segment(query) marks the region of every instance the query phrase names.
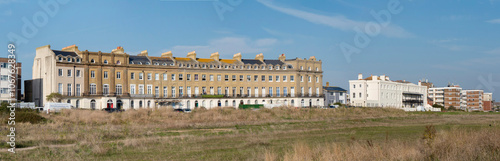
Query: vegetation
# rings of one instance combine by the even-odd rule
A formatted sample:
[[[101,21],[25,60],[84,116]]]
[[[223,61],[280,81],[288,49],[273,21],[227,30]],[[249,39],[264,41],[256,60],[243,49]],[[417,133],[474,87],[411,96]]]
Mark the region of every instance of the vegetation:
[[[202,98],[222,98],[225,96],[223,95],[202,95]]]
[[[60,100],[64,97],[59,93],[52,93],[48,95],[47,94],[46,100],[50,102],[60,102]]]
[[[498,160],[500,127],[500,119],[498,113],[478,113],[454,112],[441,113],[425,112],[409,113],[399,110],[387,108],[347,108],[325,109],[303,108],[282,108],[251,110],[239,110],[229,107],[205,110],[194,110],[190,113],[175,112],[171,109],[141,109],[115,113],[77,109],[65,110],[58,114],[49,115],[41,114],[46,120],[35,125],[29,122],[16,124],[16,144],[18,148],[15,155],[0,152],[0,160],[142,160],[146,159],[151,160]],[[1,130],[0,135],[7,135],[7,130]],[[8,127],[3,122],[0,128]],[[4,139],[0,145],[6,147]]]

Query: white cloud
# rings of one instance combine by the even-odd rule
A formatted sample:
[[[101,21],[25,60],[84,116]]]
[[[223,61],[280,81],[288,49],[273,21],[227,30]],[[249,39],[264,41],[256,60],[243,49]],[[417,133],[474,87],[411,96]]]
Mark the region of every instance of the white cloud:
[[[218,39],[211,40],[205,45],[179,45],[172,47],[172,52],[178,56],[182,56],[192,51],[196,51],[196,53],[206,55],[202,57],[208,57],[212,53],[217,52],[221,55],[232,55],[238,53],[246,54],[259,53],[269,51],[272,46],[278,43],[278,40],[273,38],[265,38],[253,40],[248,38],[242,37],[226,37]]]
[[[325,25],[333,28],[345,31],[353,31],[353,27],[358,27],[364,29],[365,24],[369,22],[351,20],[341,15],[337,16],[327,16],[308,12],[289,8],[278,6],[269,1],[265,0],[256,0],[260,3],[272,9],[292,16],[303,19],[310,22],[317,24]],[[382,30],[381,34],[390,37],[412,37],[413,35],[405,30],[401,27],[396,25],[390,25]]]
[[[493,19],[491,20],[485,22],[496,24],[500,24],[500,19]]]

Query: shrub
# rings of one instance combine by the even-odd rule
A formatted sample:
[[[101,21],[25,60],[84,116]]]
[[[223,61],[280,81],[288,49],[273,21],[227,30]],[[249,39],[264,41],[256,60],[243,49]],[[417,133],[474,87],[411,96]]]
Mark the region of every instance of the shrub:
[[[24,110],[20,111],[17,111],[15,117],[15,121],[18,122],[28,122],[32,124],[40,123],[41,122],[45,121],[45,118],[41,116],[36,112]]]

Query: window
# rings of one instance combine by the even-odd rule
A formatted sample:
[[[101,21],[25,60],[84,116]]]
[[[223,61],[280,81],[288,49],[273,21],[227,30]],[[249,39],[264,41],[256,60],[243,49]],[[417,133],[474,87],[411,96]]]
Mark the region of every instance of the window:
[[[62,57],[58,57],[58,60],[61,61],[62,61]],[[5,68],[6,68],[6,67],[5,66]]]
[[[295,88],[294,87],[290,87],[291,98],[292,97],[296,96],[295,95]],[[293,101],[293,100],[292,99],[292,101]]]
[[[272,98],[273,94],[273,87],[269,87],[269,94]]]
[[[210,77],[210,81],[214,81],[214,76],[212,75],[208,76]]]
[[[70,77],[72,76],[72,70],[67,70],[67,76]]]
[[[130,94],[133,94],[131,95],[135,94],[135,84],[131,84],[130,87]]]
[[[147,73],[147,80],[152,80],[152,73]]]
[[[7,81],[9,76],[7,75],[2,75],[1,78],[2,81]]]
[[[362,94],[360,92],[359,95],[360,99],[362,96]]]
[[[163,88],[163,96],[164,98],[168,96],[168,88],[169,87],[165,86]]]
[[[135,79],[135,73],[132,72],[130,75],[130,79]]]
[[[303,76],[300,76],[300,81],[303,82]]]
[[[144,94],[144,85],[140,84],[139,86],[138,84],[138,94]]]
[[[92,63],[95,63],[95,60],[93,59],[92,58],[90,62]]]
[[[171,80],[174,81],[175,81],[175,78],[176,74],[171,74]]]
[[[254,89],[254,93],[255,97],[258,97],[258,87],[255,87]]]
[[[288,94],[288,92],[287,87],[283,87],[283,96],[285,96],[285,98]]]
[[[262,97],[265,97],[266,93],[265,95],[266,92],[265,87],[262,87],[261,91],[262,93]]]
[[[139,80],[143,80],[144,73],[139,73]]]
[[[311,71],[311,67],[308,67],[308,70]]]
[[[132,100],[131,99],[130,104],[131,109],[135,108],[134,107],[134,101]]]
[[[354,83],[353,88],[356,88],[356,85]]]
[[[181,86],[179,86],[179,96],[182,97],[183,95],[183,87]]]
[[[155,80],[159,80],[160,78],[159,79],[159,74],[157,73],[155,73]]]
[[[222,94],[221,87],[217,87],[217,94],[220,95]]]
[[[106,60],[104,60],[104,64],[108,64],[108,61]]]
[[[186,77],[187,79],[185,80],[190,81],[191,79],[191,74],[187,74]]]
[[[229,79],[228,75],[225,75],[225,81],[228,81]]]
[[[108,72],[106,71],[104,71],[103,78],[106,79],[108,78]]]
[[[147,94],[150,95],[152,94],[152,85],[147,85]]]
[[[213,95],[215,94],[214,89],[214,87],[210,87],[210,94]]]
[[[122,64],[121,63],[119,60],[115,63],[118,65]]]
[[[171,89],[172,97],[176,97],[176,90],[174,86],[172,86]]]
[[[311,76],[308,77],[308,82],[311,82]]]
[[[278,97],[282,96],[280,94],[280,87],[276,87],[276,96]]]
[[[265,75],[262,75],[261,77],[261,81],[264,82],[265,82]]]
[[[76,84],[76,89],[75,94],[76,96],[80,96],[81,90],[80,84]]]
[[[58,85],[58,92],[59,94],[63,94],[63,85],[64,84],[60,83]]]
[[[194,80],[197,81],[199,80],[198,75],[199,74],[194,74]],[[204,78],[203,80],[205,80]]]
[[[67,84],[67,95],[70,96],[72,95],[72,84]]]
[[[155,97],[159,97],[160,93],[159,91],[159,87],[157,86],[155,86]]]
[[[108,84],[104,84],[103,87],[103,94],[109,94],[109,85]]]
[[[62,69],[58,69],[58,76],[63,76],[63,70]]]
[[[165,72],[163,75],[163,80],[165,81],[169,80],[167,78],[167,74]]]
[[[89,91],[90,89],[90,94],[96,94],[96,84],[92,84],[91,83],[90,87]]]
[[[236,75],[232,75],[232,81],[236,81]]]
[[[76,77],[81,77],[81,71],[80,70],[76,70]]]
[[[243,75],[240,75],[239,78],[240,81],[243,81]]]
[[[293,82],[294,82],[294,76],[292,74],[290,77],[290,81]]]
[[[217,80],[220,81],[221,81],[221,75],[217,75]]]
[[[273,76],[269,75],[269,82],[272,82],[273,80]]]
[[[122,85],[121,84],[117,84],[115,88],[116,90],[116,94],[118,95],[122,95]]]
[[[177,79],[182,80],[183,80],[183,74],[179,74],[179,78]],[[180,94],[180,93],[179,92],[179,94]]]
[[[319,81],[319,77],[316,77],[316,83],[320,82]]]
[[[277,75],[276,78],[276,82],[280,82],[280,76]]]
[[[251,80],[251,76],[249,75],[247,75],[247,81],[250,82]]]
[[[283,77],[283,82],[287,82],[287,76],[285,74]]]
[[[117,72],[116,74],[116,78],[119,79],[121,79],[121,72]]]
[[[258,80],[258,75],[254,75],[254,81],[257,82]]]

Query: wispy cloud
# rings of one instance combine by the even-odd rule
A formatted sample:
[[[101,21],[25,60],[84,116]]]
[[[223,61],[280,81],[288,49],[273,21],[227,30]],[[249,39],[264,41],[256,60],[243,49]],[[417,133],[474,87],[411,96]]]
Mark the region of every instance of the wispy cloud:
[[[324,25],[328,26],[332,28],[341,30],[346,31],[353,31],[353,28],[356,27],[363,29],[365,24],[369,22],[351,20],[341,15],[335,16],[327,16],[308,12],[290,8],[283,7],[273,4],[273,2],[266,0],[256,0],[260,3],[267,7],[280,12],[299,18],[303,19],[312,23]],[[413,35],[405,30],[401,27],[396,25],[391,24],[382,30],[381,34],[390,37],[396,37],[400,38],[407,37],[412,37]]]
[[[178,45],[171,48],[172,52],[175,54],[187,54],[188,52],[195,51],[200,54],[204,54],[208,55],[214,52],[218,52],[222,55],[232,55],[237,53],[248,54],[256,53],[265,52],[270,50],[272,46],[277,44],[279,40],[272,38],[265,38],[253,40],[248,38],[242,37],[226,37],[222,38],[211,40],[205,45]]]
[[[500,55],[500,48],[495,48],[497,49],[493,49],[485,52],[487,54],[496,54]]]
[[[490,20],[486,21],[486,22],[496,24],[500,24],[500,19],[494,19]]]

